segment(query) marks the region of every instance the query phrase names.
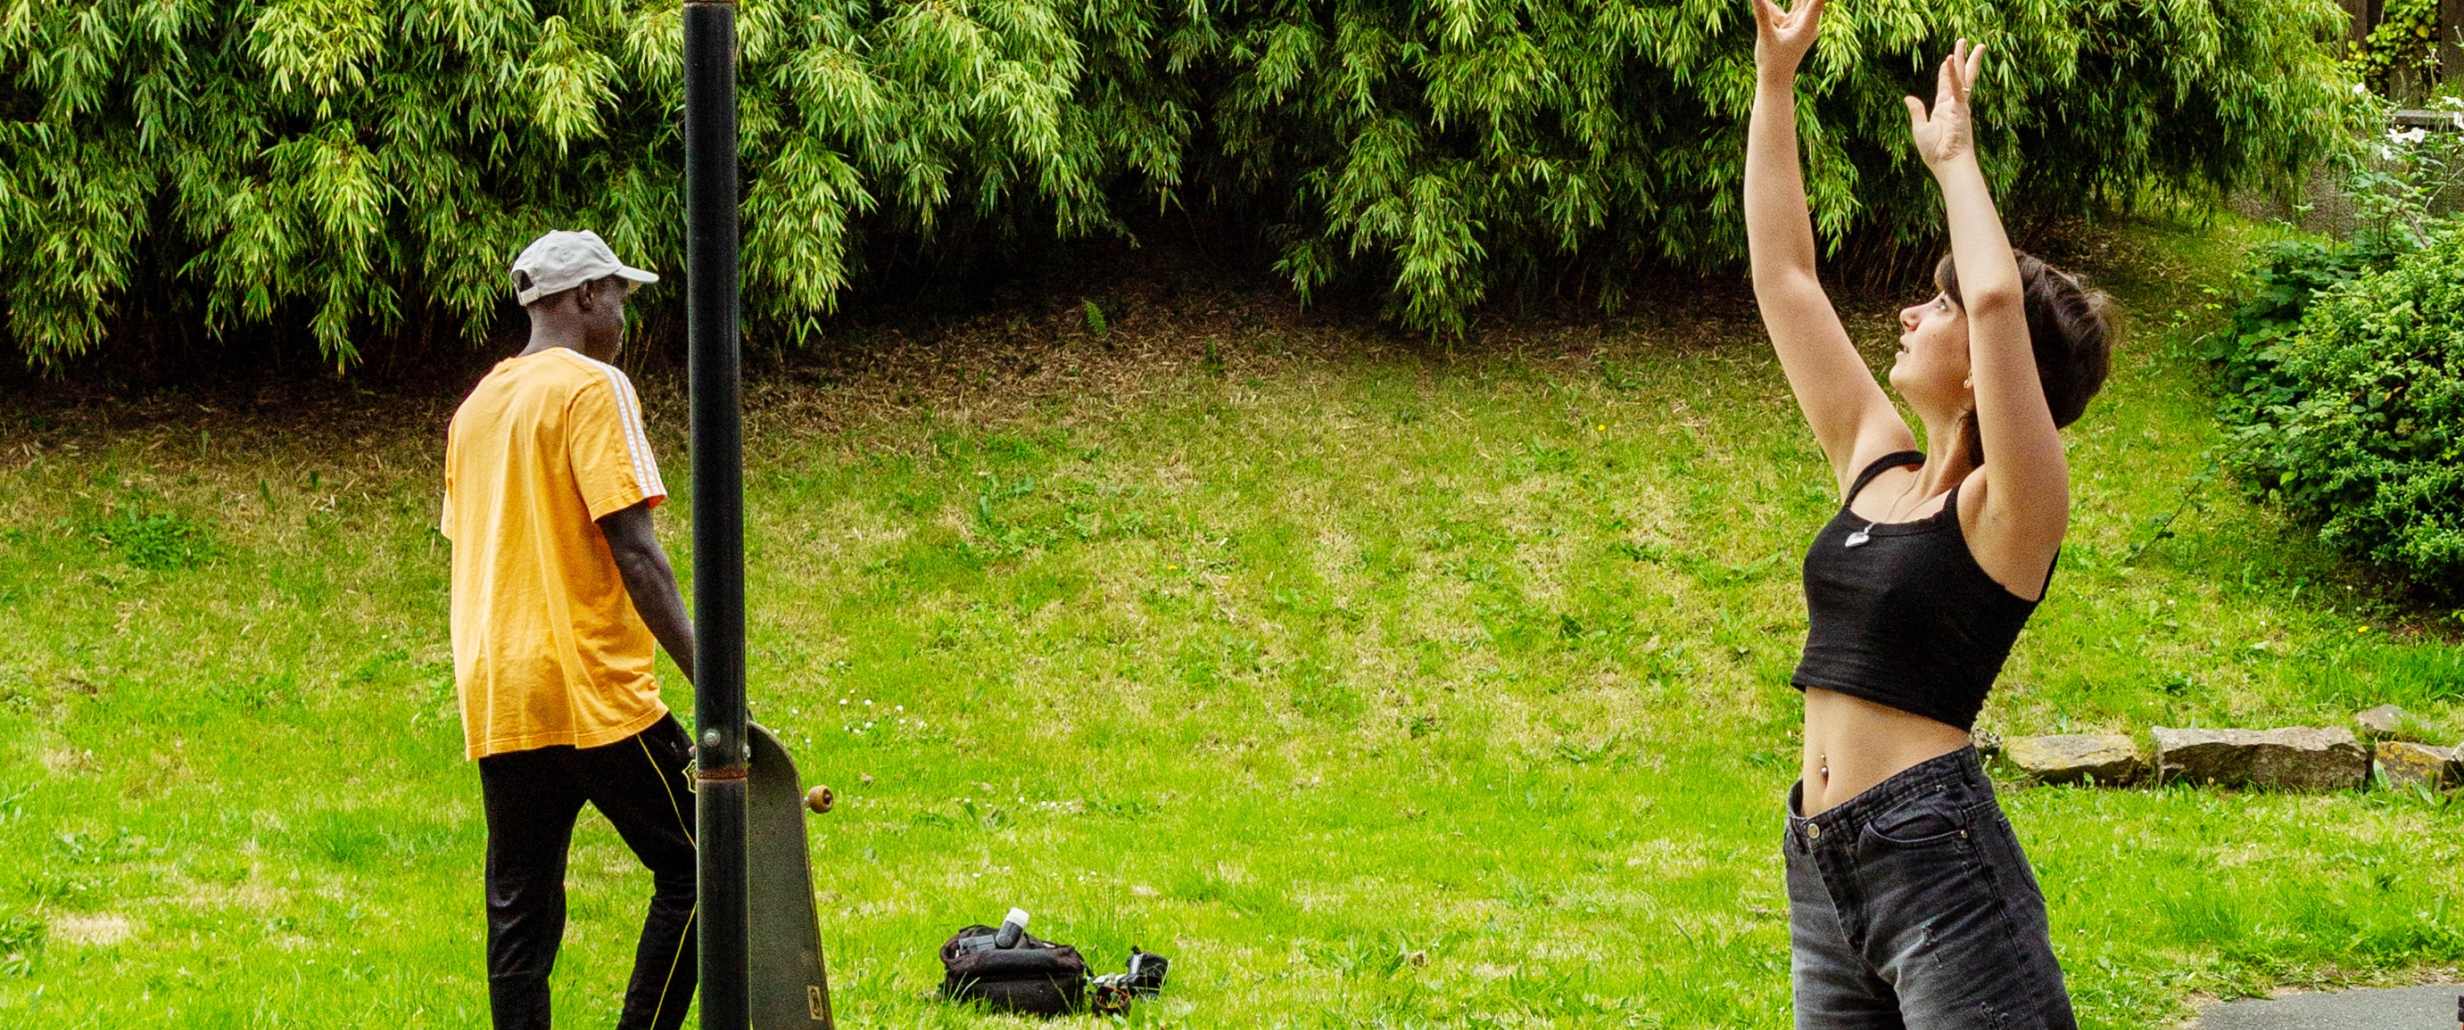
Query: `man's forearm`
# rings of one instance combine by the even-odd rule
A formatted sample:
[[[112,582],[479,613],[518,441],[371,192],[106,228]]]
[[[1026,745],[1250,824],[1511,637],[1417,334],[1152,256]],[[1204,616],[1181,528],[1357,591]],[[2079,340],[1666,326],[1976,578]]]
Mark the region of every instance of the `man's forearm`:
[[[695,638],[693,625],[685,609],[671,569],[662,555],[635,554],[618,556],[618,566],[637,611],[661,646],[668,652],[690,682],[694,673]]]
[[[598,520],[614,562],[639,616],[691,682],[694,674],[695,633],[677,586],[674,573],[652,525],[647,502],[613,512]]]

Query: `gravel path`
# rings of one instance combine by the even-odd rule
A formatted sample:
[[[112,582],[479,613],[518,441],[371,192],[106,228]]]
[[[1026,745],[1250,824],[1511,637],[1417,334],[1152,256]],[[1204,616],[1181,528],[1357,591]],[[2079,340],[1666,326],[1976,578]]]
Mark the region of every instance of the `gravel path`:
[[[2449,1030],[2458,1026],[2459,995],[2464,993],[2464,985],[2429,985],[2403,988],[2365,989],[2296,995],[2275,999],[2252,999],[2213,1005],[2203,1011],[2193,1030]]]

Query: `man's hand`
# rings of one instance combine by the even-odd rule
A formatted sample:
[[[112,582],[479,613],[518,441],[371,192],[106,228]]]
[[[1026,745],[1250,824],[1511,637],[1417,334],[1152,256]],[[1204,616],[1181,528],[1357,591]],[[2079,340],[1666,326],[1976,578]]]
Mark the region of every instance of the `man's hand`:
[[[1929,168],[1937,170],[1963,157],[1974,158],[1975,148],[1969,98],[1980,72],[1984,44],[1970,47],[1964,37],[1939,67],[1937,95],[1930,115],[1921,99],[1911,96],[1903,98],[1911,116],[1912,134],[1919,155]]]
[[[691,683],[694,672],[695,639],[693,627],[678,590],[672,568],[656,536],[647,501],[611,513],[597,520],[635,608],[655,637]]]
[[[1752,0],[1757,24],[1756,61],[1758,69],[1765,74],[1791,78],[1817,39],[1823,0],[1799,0],[1794,9],[1783,11],[1774,0]]]

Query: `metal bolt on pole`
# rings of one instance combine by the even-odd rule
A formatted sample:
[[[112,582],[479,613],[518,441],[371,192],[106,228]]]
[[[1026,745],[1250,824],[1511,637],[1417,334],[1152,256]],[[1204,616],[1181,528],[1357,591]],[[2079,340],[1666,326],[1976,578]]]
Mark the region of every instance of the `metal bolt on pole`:
[[[735,9],[731,0],[688,0],[683,10],[689,358],[696,644],[696,687],[700,1026],[705,1030],[749,1030],[746,756],[740,382]]]

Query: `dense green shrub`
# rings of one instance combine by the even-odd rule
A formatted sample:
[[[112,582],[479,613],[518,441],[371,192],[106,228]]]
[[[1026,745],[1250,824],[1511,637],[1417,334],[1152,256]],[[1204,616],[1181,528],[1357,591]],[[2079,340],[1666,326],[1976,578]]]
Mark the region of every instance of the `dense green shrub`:
[[[2353,230],[2340,237],[2299,236],[2266,244],[2253,253],[2250,291],[2234,309],[2225,328],[2203,340],[2202,353],[2220,371],[2219,415],[2233,435],[2224,460],[2254,492],[2280,496],[2294,513],[2318,525],[2325,541],[2384,563],[2441,592],[2464,593],[2453,548],[2457,513],[2464,510],[2464,485],[2434,466],[2452,462],[2454,447],[2437,443],[2464,435],[2464,417],[2446,393],[2451,359],[2464,349],[2464,314],[2451,290],[2464,280],[2454,259],[2464,222],[2440,218],[2464,189],[2464,135],[2385,127],[2376,143],[2344,152],[2340,191],[2358,216]],[[2393,106],[2366,100],[2383,123]]]
[[[2450,223],[2434,231],[2427,245],[2403,255],[2386,268],[2321,290],[2294,330],[2256,349],[2257,375],[2246,380],[2228,463],[2251,484],[2282,499],[2290,510],[2320,524],[2323,541],[2395,568],[2423,584],[2447,593],[2464,592],[2464,272],[2464,224]]]
[[[167,281],[217,330],[305,307],[328,358],[349,361],[354,333],[442,313],[475,337],[509,288],[503,268],[522,244],[547,227],[593,227],[634,262],[674,270],[681,259],[680,10],[678,3],[375,0],[101,0],[0,7],[0,66],[15,82],[0,129],[0,288],[17,342],[35,360],[77,353],[101,337],[116,305],[147,275]],[[1062,231],[1082,232],[1111,218],[1102,186],[1124,166],[1169,186],[1187,122],[1168,101],[1084,89],[1087,53],[1140,48],[1134,26],[1089,7],[1084,25],[1036,2],[867,6],[861,4],[745,3],[741,15],[746,293],[756,316],[800,321],[826,311],[845,282],[853,221],[886,206],[884,226],[929,234],[946,208],[992,213],[1038,208]]]
[[[2217,366],[2222,386],[2219,415],[2230,426],[2247,426],[2265,418],[2269,410],[2299,398],[2302,388],[2283,367],[2288,352],[2282,345],[2298,332],[2314,303],[2334,287],[2383,270],[2411,249],[2396,238],[2375,234],[2359,234],[2347,239],[2298,238],[2271,242],[2256,249],[2251,262],[2252,289],[2233,309],[2227,328],[2203,339],[2200,356]]]
[[[1746,0],[1283,0],[747,0],[741,5],[746,293],[753,325],[800,335],[828,312],[874,252],[915,252],[1022,235],[1123,231],[1127,214],[1181,205],[1246,211],[1276,241],[1279,269],[1304,293],[1347,274],[1382,288],[1405,324],[1450,328],[1493,287],[1567,273],[1613,304],[1622,273],[1643,262],[1719,268],[1742,256],[1737,196],[1751,83],[1751,16]],[[304,320],[331,361],[348,363],[354,337],[440,325],[476,336],[507,292],[501,266],[530,235],[552,226],[594,226],[634,262],[674,270],[680,259],[677,0],[0,0],[0,292],[9,336],[37,363],[76,355],[134,319],[194,317],[213,330]],[[1823,46],[1800,87],[1815,216],[1824,240],[1929,246],[1938,220],[1898,102],[1959,34],[1997,49],[1980,100],[1989,169],[2014,212],[2054,214],[2160,187],[2202,195],[2294,175],[2335,140],[2345,74],[2316,43],[2341,23],[2328,0],[2144,3],[2109,0],[1908,0],[1832,6]]]
[[[1740,199],[1744,130],[1753,91],[1750,8],[1741,0],[1681,0],[1663,5],[1442,2],[1412,5],[1341,0],[1326,7],[1272,6],[1228,52],[1253,66],[1209,113],[1252,175],[1295,182],[1281,267],[1304,292],[1344,266],[1372,256],[1407,324],[1449,325],[1497,279],[1533,281],[1573,254],[1602,269],[1603,300],[1615,302],[1620,271],[1650,261],[1711,269],[1743,257]],[[1821,45],[1802,75],[1800,122],[1817,231],[1834,250],[1853,236],[1932,248],[1940,218],[1931,182],[1908,148],[1904,94],[1931,90],[1930,70],[1959,35],[1984,41],[1994,50],[1978,100],[1987,169],[2008,209],[2020,215],[2068,213],[2160,183],[2194,192],[2230,189],[2289,172],[2327,151],[2344,108],[2339,72],[2313,41],[2337,18],[2332,4],[2304,2],[2165,5],[2063,0],[2002,3],[1831,4]]]

